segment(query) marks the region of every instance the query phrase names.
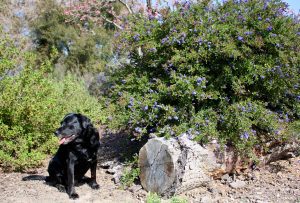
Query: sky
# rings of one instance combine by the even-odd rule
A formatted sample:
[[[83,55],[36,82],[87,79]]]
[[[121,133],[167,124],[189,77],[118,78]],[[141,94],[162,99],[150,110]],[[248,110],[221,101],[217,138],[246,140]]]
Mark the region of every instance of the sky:
[[[289,4],[290,9],[294,10],[296,13],[299,13],[300,7],[300,0],[282,0]]]

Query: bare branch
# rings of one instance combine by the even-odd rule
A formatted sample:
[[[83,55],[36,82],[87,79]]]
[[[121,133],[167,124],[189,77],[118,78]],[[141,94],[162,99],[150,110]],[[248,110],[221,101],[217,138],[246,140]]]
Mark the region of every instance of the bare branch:
[[[130,14],[133,14],[133,12],[129,5],[122,0],[117,0],[126,7]]]
[[[119,25],[116,23],[108,19],[101,15],[100,17],[104,20],[109,23],[111,23],[117,27],[118,28],[122,30],[123,28]]]
[[[146,3],[147,1],[147,6],[148,10],[151,10],[152,9],[151,0],[147,0]]]

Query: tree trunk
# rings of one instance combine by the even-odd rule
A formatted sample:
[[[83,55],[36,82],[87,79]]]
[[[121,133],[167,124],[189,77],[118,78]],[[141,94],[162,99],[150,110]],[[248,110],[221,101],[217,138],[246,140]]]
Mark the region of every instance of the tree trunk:
[[[187,135],[185,134],[179,137],[167,140],[163,138],[154,138],[149,140],[141,149],[139,153],[139,166],[141,171],[140,178],[142,186],[148,191],[155,192],[163,196],[171,196],[198,187],[207,185],[212,179],[210,175],[214,170],[220,168],[221,165],[217,163],[216,159],[213,152],[204,148],[199,144],[188,139]]]
[[[229,146],[224,146],[222,151],[217,141],[213,141],[207,144],[205,148],[200,145],[196,142],[189,140],[187,135],[183,134],[182,136],[175,138],[167,139],[155,137],[151,139],[140,149],[139,156],[140,178],[141,183],[144,189],[151,192],[155,192],[163,196],[167,197],[187,191],[197,187],[205,187],[214,179],[219,179],[225,174],[236,173],[240,173],[245,170],[252,168],[253,162],[249,159],[243,159],[239,157],[234,148]],[[272,147],[270,154],[260,157],[260,162],[257,167],[262,167],[271,162],[281,159],[286,159],[295,156],[294,154],[299,148],[299,143],[293,142],[287,143],[278,146]]]

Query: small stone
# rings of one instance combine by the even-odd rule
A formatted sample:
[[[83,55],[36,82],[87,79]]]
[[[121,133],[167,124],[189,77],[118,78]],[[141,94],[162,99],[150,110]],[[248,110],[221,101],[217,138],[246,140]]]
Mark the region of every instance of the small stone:
[[[205,197],[201,197],[200,203],[210,203],[214,202],[210,196],[203,196]]]
[[[134,193],[142,189],[142,186],[140,185],[132,185],[128,190],[133,193]]]
[[[237,180],[236,181],[229,184],[230,186],[231,187],[235,189],[238,188],[242,188],[246,186],[246,182],[245,181]]]
[[[119,183],[120,185],[120,179],[122,175],[122,173],[117,173],[113,175],[113,179],[114,183],[118,185]]]
[[[215,189],[213,188],[208,188],[208,191],[211,193],[215,193]]]
[[[246,180],[246,177],[244,175],[240,175],[236,177],[238,178],[237,179],[244,181]]]
[[[112,175],[119,172],[123,170],[123,166],[122,165],[118,165],[114,167],[109,169],[106,171],[108,174],[112,174]]]
[[[149,135],[149,139],[156,138],[158,137],[153,133],[150,133]]]
[[[221,183],[225,184],[226,183],[231,183],[233,181],[231,177],[230,178],[229,174],[226,174],[222,176],[221,179]]]
[[[102,162],[98,165],[102,168],[107,169],[109,168],[113,168],[113,167],[116,163],[116,161],[114,160],[109,161]]]
[[[258,171],[254,171],[253,174],[253,178],[256,180],[260,180],[260,173]]]

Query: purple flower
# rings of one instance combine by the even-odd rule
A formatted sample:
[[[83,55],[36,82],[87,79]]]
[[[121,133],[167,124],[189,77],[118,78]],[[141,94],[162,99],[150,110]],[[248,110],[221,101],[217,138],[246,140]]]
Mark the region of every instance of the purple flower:
[[[238,36],[237,38],[239,41],[243,41],[244,38],[242,36]]]
[[[188,132],[187,137],[189,140],[193,140],[194,138],[194,134],[193,136],[190,132],[189,134]]]
[[[241,109],[244,113],[246,110],[246,109],[243,105]]]
[[[127,106],[132,107],[134,104],[134,98],[131,97],[129,103],[129,105]]]
[[[133,36],[134,41],[139,41],[140,40],[140,36],[141,35],[137,34]]]
[[[243,21],[245,21],[245,20],[244,16],[240,15],[239,14],[238,19],[239,19]]]
[[[273,29],[273,27],[272,26],[268,26],[267,29],[267,31],[272,31]]]
[[[285,10],[284,8],[279,8],[277,11],[279,15],[282,15]]]
[[[161,44],[165,44],[168,40],[167,36],[165,39],[164,37],[161,41]]]
[[[278,35],[274,33],[273,34],[272,32],[271,37],[276,37]]]
[[[286,114],[285,117],[285,122],[289,122],[290,120],[288,116],[288,114]]]
[[[197,94],[196,91],[193,91],[192,94],[194,96]]]
[[[200,77],[199,78],[198,77],[196,81],[198,82],[196,83],[200,83],[205,79],[201,77]]]
[[[145,112],[146,111],[148,110],[148,106],[147,105],[143,108]]]
[[[158,50],[156,48],[152,48],[148,51],[152,52],[156,52]]]
[[[180,43],[178,44],[182,44],[185,43],[186,33],[182,33],[181,36]]]
[[[148,14],[149,20],[154,20],[155,18],[155,17],[151,12]]]
[[[149,131],[151,133],[155,132],[155,128],[150,128]]]
[[[203,41],[202,38],[199,38],[197,41],[199,45],[202,45]]]
[[[179,118],[176,116],[174,116],[173,119],[177,121]]]
[[[184,4],[184,9],[188,10],[190,8],[191,4],[191,2],[190,1],[186,1]]]
[[[118,33],[117,31],[114,35],[114,37],[119,37],[120,35],[119,31]]]
[[[254,33],[252,31],[248,31],[243,34],[247,35],[252,35]]]
[[[126,82],[126,80],[124,79],[120,81],[122,82],[120,83],[125,84]]]
[[[135,130],[136,132],[141,133],[142,131],[142,129],[138,127],[136,127]]]
[[[239,136],[241,137],[239,138],[244,139],[248,139],[249,137],[249,133],[247,132],[245,132]]]
[[[149,29],[147,29],[146,34],[149,35],[151,34],[151,30]]]
[[[259,16],[258,19],[260,22],[262,19],[262,17]]]

